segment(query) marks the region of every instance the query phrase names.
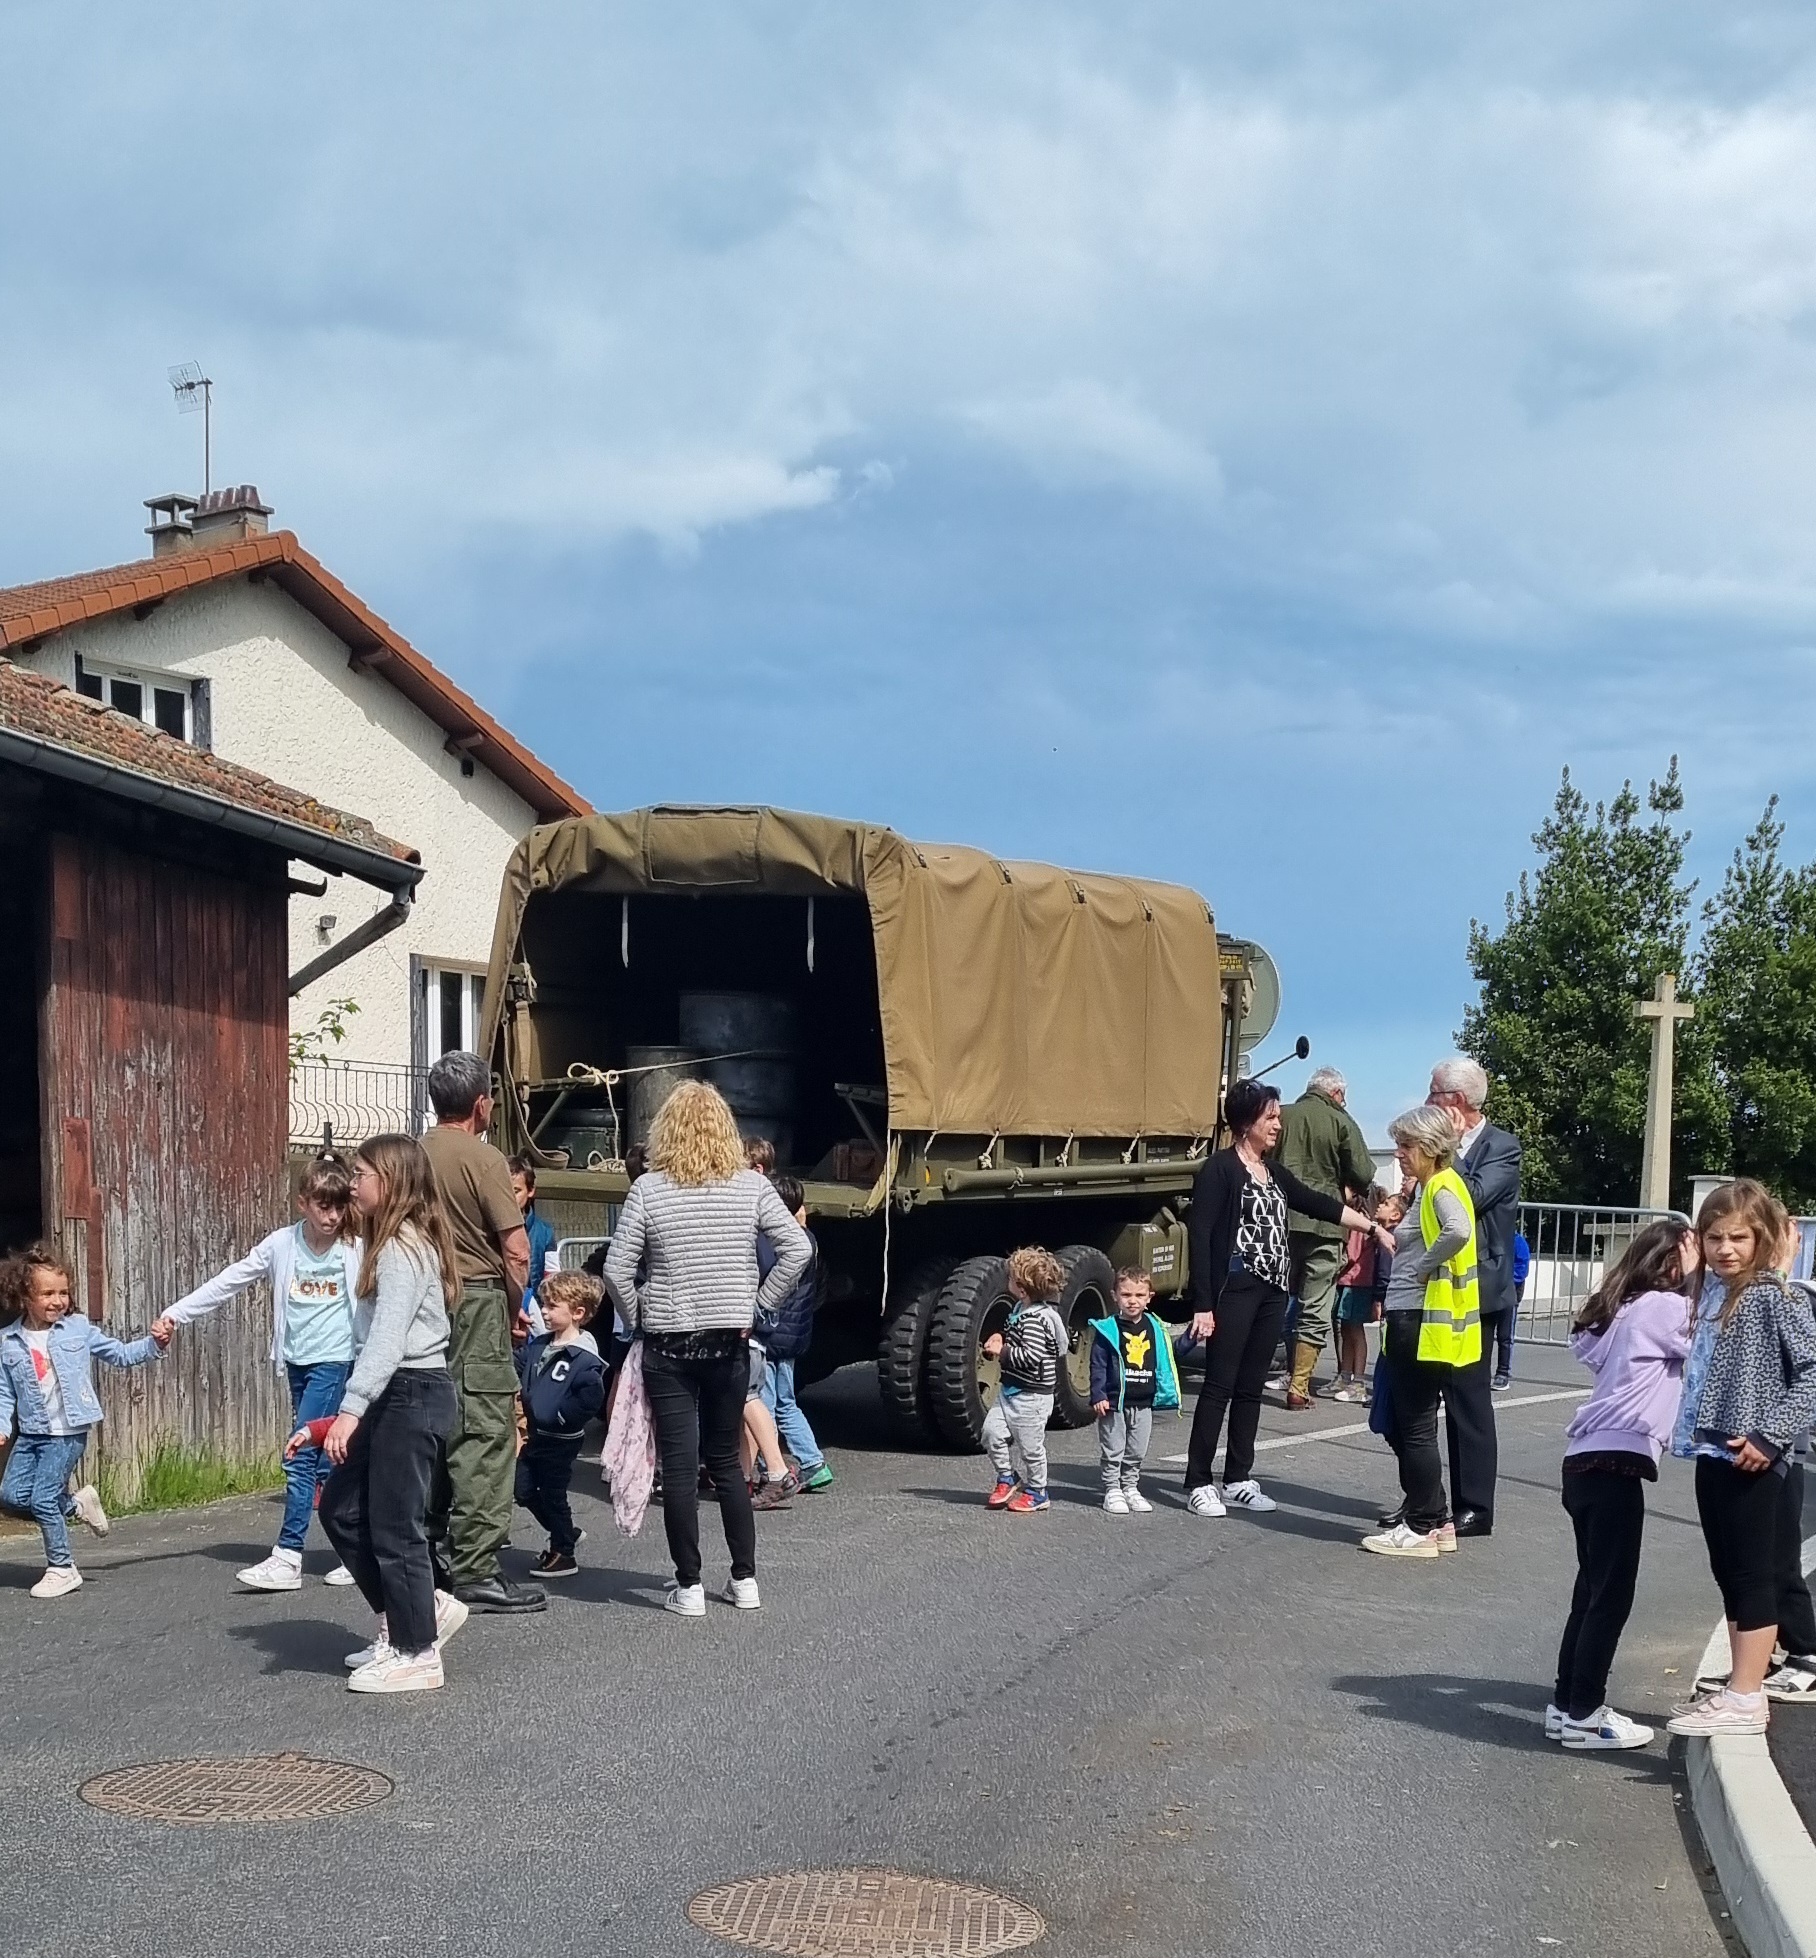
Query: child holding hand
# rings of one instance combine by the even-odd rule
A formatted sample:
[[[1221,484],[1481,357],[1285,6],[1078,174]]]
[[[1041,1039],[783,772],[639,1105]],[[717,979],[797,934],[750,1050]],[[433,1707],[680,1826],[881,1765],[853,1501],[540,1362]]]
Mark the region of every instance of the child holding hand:
[[[1114,1316],[1092,1321],[1091,1386],[1093,1412],[1097,1415],[1104,1511],[1114,1515],[1149,1512],[1153,1505],[1140,1493],[1139,1478],[1149,1444],[1154,1409],[1178,1409],[1180,1397],[1172,1347],[1165,1329],[1151,1311],[1152,1287],[1148,1273],[1127,1266],[1116,1273]]]
[[[981,1438],[997,1475],[987,1502],[989,1507],[1023,1514],[1045,1512],[1050,1506],[1044,1433],[1053,1413],[1059,1367],[1069,1346],[1066,1324],[1054,1306],[1065,1281],[1058,1259],[1046,1249],[1021,1248],[1007,1260],[1007,1281],[1012,1303],[1005,1329],[982,1342],[983,1355],[1000,1360],[1001,1382],[998,1398],[986,1415]],[[1021,1475],[1015,1473],[1015,1457],[1020,1456]]]
[[[118,1368],[140,1367],[158,1356],[170,1341],[167,1329],[131,1343],[116,1340],[85,1316],[71,1311],[74,1274],[52,1246],[38,1242],[0,1266],[0,1436],[9,1431],[16,1415],[20,1426],[0,1482],[0,1507],[39,1523],[48,1566],[30,1594],[43,1601],[67,1596],[84,1582],[71,1553],[67,1524],[72,1515],[100,1536],[111,1527],[94,1486],[85,1483],[71,1496],[67,1487],[103,1414],[92,1378],[93,1360]]]

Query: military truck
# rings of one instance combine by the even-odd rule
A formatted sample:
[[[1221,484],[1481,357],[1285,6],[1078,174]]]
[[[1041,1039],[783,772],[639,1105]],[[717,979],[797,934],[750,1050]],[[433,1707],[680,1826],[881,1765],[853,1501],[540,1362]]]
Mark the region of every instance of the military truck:
[[[1188,888],[998,859],[970,848],[916,844],[887,828],[766,808],[656,807],[536,828],[507,864],[487,981],[482,1036],[500,1088],[495,1140],[538,1164],[539,1200],[571,1230],[609,1231],[662,1098],[680,1078],[705,1077],[724,1091],[747,1137],[762,1134],[803,1183],[827,1285],[805,1378],[874,1356],[885,1405],[906,1435],[975,1448],[998,1378],[980,1346],[1008,1314],[1005,1255],[1024,1242],[1054,1248],[1066,1273],[1060,1309],[1073,1333],[1055,1418],[1072,1427],[1089,1420],[1089,1320],[1108,1311],[1116,1265],[1146,1270],[1161,1300],[1178,1298],[1187,1278],[1183,1199],[1214,1134],[1251,986],[1251,948],[1218,937],[1210,906]]]

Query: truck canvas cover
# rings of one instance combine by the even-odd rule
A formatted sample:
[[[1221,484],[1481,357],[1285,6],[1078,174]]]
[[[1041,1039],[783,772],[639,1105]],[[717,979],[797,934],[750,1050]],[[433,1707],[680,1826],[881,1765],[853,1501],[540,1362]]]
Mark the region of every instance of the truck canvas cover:
[[[1198,1136],[1212,1131],[1218,1112],[1221,1002],[1217,932],[1206,900],[1184,887],[997,859],[967,847],[914,844],[888,828],[766,808],[657,807],[624,814],[571,819],[532,830],[508,861],[487,982],[482,1052],[494,1052],[504,992],[527,905],[544,892],[639,896],[859,894],[866,901],[874,942],[891,1127],[899,1131],[1048,1136]]]

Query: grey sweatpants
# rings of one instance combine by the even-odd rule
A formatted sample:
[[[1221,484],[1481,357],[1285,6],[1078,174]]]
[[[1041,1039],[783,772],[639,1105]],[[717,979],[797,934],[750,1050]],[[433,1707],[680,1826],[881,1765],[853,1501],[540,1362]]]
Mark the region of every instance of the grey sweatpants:
[[[1000,1396],[987,1412],[982,1431],[982,1443],[1000,1481],[1012,1477],[1014,1454],[1021,1457],[1021,1481],[1027,1489],[1039,1491],[1047,1487],[1047,1456],[1044,1436],[1055,1405],[1055,1395],[1025,1392]]]
[[[1150,1441],[1153,1411],[1150,1405],[1113,1411],[1100,1417],[1097,1424],[1102,1482],[1105,1491],[1136,1489]]]

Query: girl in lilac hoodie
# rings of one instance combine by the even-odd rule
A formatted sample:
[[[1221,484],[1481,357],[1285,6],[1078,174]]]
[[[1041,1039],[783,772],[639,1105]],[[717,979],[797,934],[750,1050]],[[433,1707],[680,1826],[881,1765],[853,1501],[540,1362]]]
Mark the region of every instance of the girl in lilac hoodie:
[[[1580,1567],[1559,1651],[1555,1694],[1545,1713],[1545,1734],[1573,1750],[1631,1749],[1649,1744],[1654,1731],[1617,1712],[1605,1702],[1609,1672],[1633,1602],[1644,1524],[1643,1484],[1657,1479],[1657,1465],[1676,1420],[1691,1335],[1690,1292],[1701,1260],[1695,1233],[1667,1219],[1642,1230],[1577,1315],[1572,1350],[1596,1376],[1592,1395],[1571,1420],[1562,1474],[1563,1504],[1573,1523]]]

